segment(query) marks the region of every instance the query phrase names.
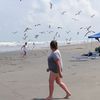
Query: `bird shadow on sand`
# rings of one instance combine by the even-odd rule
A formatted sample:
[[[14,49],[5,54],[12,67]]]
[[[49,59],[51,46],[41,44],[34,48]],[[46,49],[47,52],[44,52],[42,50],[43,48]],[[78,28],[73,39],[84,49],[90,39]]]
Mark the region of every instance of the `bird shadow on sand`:
[[[31,100],[47,100],[44,98],[34,98]],[[52,100],[61,100],[65,98],[63,98],[52,98]]]

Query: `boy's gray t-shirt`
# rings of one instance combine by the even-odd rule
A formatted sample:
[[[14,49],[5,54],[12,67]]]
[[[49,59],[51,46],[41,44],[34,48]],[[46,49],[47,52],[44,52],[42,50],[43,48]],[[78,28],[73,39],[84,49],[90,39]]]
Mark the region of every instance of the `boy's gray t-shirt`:
[[[62,66],[62,60],[61,55],[59,50],[57,50],[53,52],[49,55],[48,60],[48,64],[49,70],[55,73],[58,73],[58,67],[56,63],[54,62],[58,59],[59,59],[61,64],[61,68]]]

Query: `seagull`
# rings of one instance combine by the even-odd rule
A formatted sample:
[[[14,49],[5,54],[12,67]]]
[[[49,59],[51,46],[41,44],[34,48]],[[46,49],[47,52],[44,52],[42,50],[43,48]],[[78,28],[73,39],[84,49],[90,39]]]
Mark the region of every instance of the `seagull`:
[[[68,34],[72,31],[66,31],[67,35]]]
[[[35,35],[35,38],[38,38],[39,35]]]
[[[50,2],[50,9],[52,9],[53,4]]]
[[[69,40],[70,41],[73,39],[70,37]]]
[[[62,27],[57,27],[58,29],[62,29]]]
[[[79,35],[79,32],[77,32],[77,35]]]
[[[90,16],[92,18],[96,15],[94,14]]]
[[[65,39],[67,43],[68,39],[68,38]]]
[[[60,14],[64,15],[67,11],[64,11]]]
[[[60,34],[58,34],[58,37],[60,37]]]
[[[84,28],[82,27],[80,27],[80,30]]]
[[[49,28],[51,28],[51,25],[49,25]]]
[[[35,47],[35,43],[33,41],[33,49]]]
[[[72,18],[72,20],[76,21],[80,21],[78,19],[74,18]]]
[[[55,39],[58,34],[58,32],[56,32],[53,38],[54,41]]]
[[[26,40],[28,37],[29,36],[26,36],[22,39]]]
[[[46,32],[38,32],[42,34]]]
[[[23,35],[26,36],[26,33]]]
[[[53,32],[54,31],[49,31],[49,34]]]
[[[18,31],[14,31],[16,32],[11,32],[14,34],[18,33]]]
[[[84,37],[88,35],[86,34],[93,32],[91,33],[95,33],[95,31],[90,30],[88,31],[87,32],[84,36]]]
[[[38,26],[42,25],[40,24],[36,24],[35,27]]]
[[[32,30],[32,29],[27,27],[24,31],[25,32],[29,31],[27,30]]]
[[[87,36],[88,33],[91,33],[91,31],[89,31],[85,33],[84,37]]]
[[[88,32],[92,26],[89,26],[85,29],[87,29]]]
[[[74,15],[80,15],[80,14],[82,11],[81,10]]]

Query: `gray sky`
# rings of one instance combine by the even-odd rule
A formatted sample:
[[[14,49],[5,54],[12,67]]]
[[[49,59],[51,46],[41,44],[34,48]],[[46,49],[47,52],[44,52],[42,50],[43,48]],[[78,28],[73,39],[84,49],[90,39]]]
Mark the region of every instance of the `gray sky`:
[[[67,40],[74,39],[72,40],[84,39],[84,35],[87,33],[86,27],[92,26],[89,29],[99,33],[100,19],[100,1],[97,2],[97,0],[22,0],[20,3],[20,0],[0,0],[0,41],[23,41],[24,36],[25,32],[24,31],[28,26],[31,30],[26,31],[26,36],[29,36],[25,39],[28,41],[47,41],[52,40],[56,35],[56,39],[61,40]],[[87,36],[94,33],[91,32],[87,34]],[[50,3],[52,3],[52,8],[50,8]],[[62,27],[62,29],[58,29],[58,27]],[[83,29],[79,29],[82,27],[84,27]],[[49,25],[51,26],[49,29]],[[36,36],[37,34],[37,38],[35,38]],[[69,35],[68,33],[69,31]]]

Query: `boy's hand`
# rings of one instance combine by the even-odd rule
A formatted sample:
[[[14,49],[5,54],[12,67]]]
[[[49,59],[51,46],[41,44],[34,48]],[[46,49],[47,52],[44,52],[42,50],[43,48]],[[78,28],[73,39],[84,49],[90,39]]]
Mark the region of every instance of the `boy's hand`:
[[[50,71],[48,67],[47,72],[49,72]]]
[[[62,73],[59,74],[60,78],[64,78],[63,77]]]

